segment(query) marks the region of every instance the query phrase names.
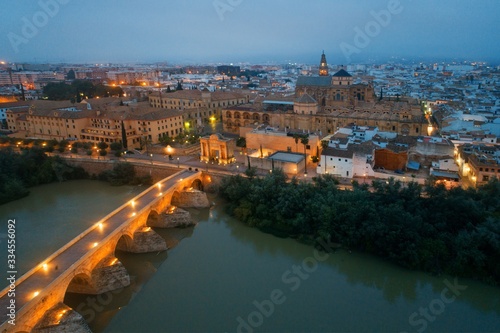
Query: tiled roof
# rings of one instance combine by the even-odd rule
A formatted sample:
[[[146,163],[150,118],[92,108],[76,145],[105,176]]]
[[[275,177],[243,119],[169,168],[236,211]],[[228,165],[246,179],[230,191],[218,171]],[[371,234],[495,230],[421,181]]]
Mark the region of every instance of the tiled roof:
[[[348,73],[348,72],[343,69],[340,70],[332,76],[337,77],[351,77],[353,76]]]
[[[323,150],[321,154],[325,156],[339,157],[344,158],[352,158],[354,153],[352,150],[344,150],[328,147]]]
[[[29,101],[18,101],[16,102],[12,102],[0,103],[0,109],[5,109],[13,107],[16,107],[29,106]]]
[[[317,104],[317,101],[312,97],[309,94],[305,93],[295,101],[296,103],[311,104]]]
[[[331,85],[331,77],[329,76],[299,76],[298,80],[297,81],[296,86],[311,86],[330,87]]]

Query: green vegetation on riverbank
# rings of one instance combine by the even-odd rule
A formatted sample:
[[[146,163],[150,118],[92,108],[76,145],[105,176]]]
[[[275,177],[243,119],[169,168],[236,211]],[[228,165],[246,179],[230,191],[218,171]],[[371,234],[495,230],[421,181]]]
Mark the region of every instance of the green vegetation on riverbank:
[[[34,148],[23,150],[19,153],[15,152],[12,149],[8,148],[0,150],[0,204],[19,199],[30,194],[27,188],[56,181],[88,178],[88,174],[81,168],[67,165],[64,160],[57,156],[47,156],[42,148]]]
[[[456,188],[448,191],[442,186],[429,185],[422,189],[417,183],[402,184],[394,180],[374,182],[372,193],[364,186],[354,186],[354,191],[343,191],[336,188],[336,179],[330,176],[317,177],[310,183],[302,183],[295,180],[288,181],[283,173],[277,170],[263,178],[247,178],[235,176],[225,178],[221,184],[220,195],[229,202],[229,213],[248,225],[278,234],[283,234],[302,239],[321,239],[341,244],[345,247],[375,254],[407,268],[418,269],[437,274],[443,273],[479,279],[492,284],[500,284],[500,185],[497,179],[477,190]]]
[[[0,204],[2,204],[22,198],[29,195],[29,188],[35,186],[60,181],[79,179],[89,179],[89,175],[83,168],[70,165],[66,163],[64,159],[56,155],[48,156],[46,153],[50,151],[54,151],[53,146],[47,144],[42,147],[37,145],[30,148],[22,148],[19,153],[11,147],[0,149]],[[129,185],[152,185],[152,178],[148,175],[140,177],[136,175],[134,166],[128,163],[119,162],[115,164],[112,170],[104,171],[91,179],[98,179],[109,183],[114,186]]]

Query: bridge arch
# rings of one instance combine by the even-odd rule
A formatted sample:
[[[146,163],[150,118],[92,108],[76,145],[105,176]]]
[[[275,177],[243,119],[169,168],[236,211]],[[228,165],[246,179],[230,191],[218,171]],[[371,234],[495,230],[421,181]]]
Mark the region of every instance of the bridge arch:
[[[91,294],[95,294],[96,291],[93,285],[91,275],[86,272],[81,272],[73,277],[70,281],[66,287],[65,298],[68,293],[76,293]]]
[[[175,190],[172,194],[171,201],[171,205],[178,206],[180,202],[180,195],[179,191]]]
[[[194,189],[198,190],[203,191],[203,184],[201,180],[200,179],[196,179],[192,182],[191,187]]]
[[[130,235],[126,233],[120,237],[116,243],[115,250],[115,255],[117,250],[129,252],[130,250],[133,246],[133,236]]]
[[[160,218],[160,214],[158,213],[156,209],[151,209],[147,218],[146,223],[147,226],[155,226],[158,222]]]

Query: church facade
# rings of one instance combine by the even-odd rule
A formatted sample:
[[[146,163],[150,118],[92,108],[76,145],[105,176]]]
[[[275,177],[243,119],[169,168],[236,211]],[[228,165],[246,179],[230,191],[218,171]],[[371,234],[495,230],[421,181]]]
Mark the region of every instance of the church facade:
[[[420,105],[416,102],[402,101],[398,102],[390,101],[378,101],[375,96],[373,86],[368,83],[355,83],[354,78],[346,71],[342,69],[330,76],[324,52],[321,58],[318,76],[302,76],[297,79],[294,105],[293,110],[268,112],[260,105],[250,104],[223,109],[223,124],[225,132],[240,133],[240,127],[250,127],[262,123],[273,127],[316,132],[325,135],[333,133],[340,127],[352,125],[378,127],[380,131],[386,131],[395,132],[399,134],[415,136],[426,135],[428,122],[421,110]]]
[[[327,63],[325,54],[323,53],[320,61],[319,76],[300,76],[297,81],[295,93],[297,97],[301,97],[303,94],[307,94],[314,98],[322,108],[326,111],[340,107],[356,106],[361,102],[373,102],[375,98],[374,90],[372,84],[358,83],[353,83],[353,77],[346,71],[343,68],[331,76],[329,75]]]

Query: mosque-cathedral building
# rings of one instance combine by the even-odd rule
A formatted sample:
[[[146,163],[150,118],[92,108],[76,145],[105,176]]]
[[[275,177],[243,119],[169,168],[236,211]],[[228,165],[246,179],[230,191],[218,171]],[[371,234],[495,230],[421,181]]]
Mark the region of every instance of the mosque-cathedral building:
[[[346,70],[342,69],[330,76],[325,54],[323,53],[320,60],[319,72],[317,76],[300,76],[297,81],[293,103],[284,101],[280,108],[279,100],[270,101],[266,99],[245,105],[230,107],[223,110],[223,124],[225,132],[240,133],[240,127],[253,127],[259,124],[265,124],[277,128],[317,132],[323,135],[333,133],[340,127],[352,125],[377,127],[381,131],[397,132],[398,134],[415,136],[426,135],[428,123],[418,102],[377,100],[372,83],[367,83],[352,77]],[[269,108],[270,103],[274,106]]]

